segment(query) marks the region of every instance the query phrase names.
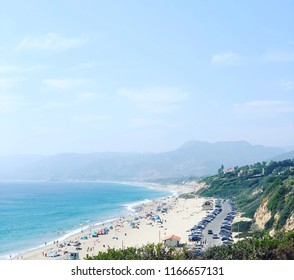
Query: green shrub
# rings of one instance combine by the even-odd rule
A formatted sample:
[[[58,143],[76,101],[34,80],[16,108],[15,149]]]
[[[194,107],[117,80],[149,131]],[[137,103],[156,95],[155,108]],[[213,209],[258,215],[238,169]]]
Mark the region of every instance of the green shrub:
[[[124,249],[109,249],[105,252],[99,252],[97,256],[87,257],[86,260],[190,260],[194,259],[213,260],[294,260],[294,231],[286,233],[280,231],[275,237],[271,237],[267,234],[265,234],[259,238],[255,237],[239,241],[235,244],[218,246],[211,247],[206,250],[203,255],[197,256],[192,252],[194,251],[188,252],[185,247],[181,248],[169,248],[162,245],[164,244],[150,244],[137,248],[132,247]]]
[[[237,232],[241,232],[246,231],[247,233],[250,229],[252,224],[252,221],[241,221],[239,222],[238,222],[232,225],[232,231]]]

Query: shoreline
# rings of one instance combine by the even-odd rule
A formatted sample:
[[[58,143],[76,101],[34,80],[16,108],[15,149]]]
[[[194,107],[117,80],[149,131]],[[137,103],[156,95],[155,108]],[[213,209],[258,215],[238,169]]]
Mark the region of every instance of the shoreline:
[[[27,254],[27,253],[35,251],[53,245],[56,241],[60,242],[65,240],[80,233],[81,231],[85,231],[92,227],[96,227],[113,222],[120,219],[123,216],[131,216],[135,210],[136,207],[147,202],[152,202],[148,198],[140,201],[135,201],[121,205],[122,211],[114,214],[114,213],[99,219],[95,219],[78,225],[74,225],[64,231],[59,233],[56,237],[48,237],[44,236],[42,239],[45,244],[41,242],[33,244],[29,247],[8,251],[1,255],[0,261],[3,260],[12,260]],[[155,189],[164,191],[168,193],[166,196],[157,198],[152,200],[159,200],[163,198],[175,195],[173,190],[178,186],[162,185],[150,183],[138,182],[130,182],[126,181],[122,182],[114,181],[106,181],[96,180],[86,181],[82,180],[80,181],[71,181],[74,183],[79,183],[83,182],[88,183],[111,183],[123,185],[127,185],[133,187],[151,189]],[[36,181],[24,181],[26,182],[38,183],[41,182],[54,182],[52,181],[34,180]],[[13,181],[13,183],[22,183],[23,181]],[[67,181],[53,181],[56,182],[69,182]]]
[[[174,232],[179,225],[178,223],[166,222],[167,217],[171,218],[171,214],[185,213],[184,209],[185,205],[185,199],[179,199],[180,194],[193,191],[197,185],[196,181],[190,184],[178,185],[163,185],[151,183],[135,182],[120,182],[120,184],[125,184],[140,187],[154,188],[171,192],[171,196],[164,197],[149,201],[134,202],[126,206],[126,210],[115,218],[91,224],[78,228],[54,241],[48,243],[28,250],[19,254],[12,256],[11,260],[17,260],[28,259],[33,260],[44,259],[48,260],[57,258],[46,257],[49,252],[56,251],[62,254],[60,258],[64,257],[63,251],[76,251],[72,244],[77,241],[81,243],[80,246],[81,250],[78,251],[80,255],[80,260],[87,256],[106,250],[108,247],[113,248],[117,248],[134,246],[138,246],[149,243],[158,243],[164,236],[175,234]],[[166,220],[161,225],[146,225],[148,221],[145,216],[147,212],[155,212],[158,206],[164,204],[170,205],[174,210],[182,207],[182,211],[172,211],[162,215]],[[91,232],[101,229],[103,227],[113,227],[107,235],[100,235],[96,238],[91,236]],[[187,241],[188,235],[187,230],[197,222],[197,219],[187,227],[186,223],[184,223],[185,230],[181,230],[181,236],[185,232],[187,236],[182,236],[183,240]],[[138,234],[133,234],[137,231],[130,227],[131,221],[141,225],[139,231],[142,237],[138,238]],[[193,200],[199,211],[202,204],[203,198],[198,198]],[[158,237],[162,230],[162,238]],[[83,236],[88,239],[81,240]],[[200,209],[199,213],[204,211]],[[205,212],[199,218],[205,215]]]

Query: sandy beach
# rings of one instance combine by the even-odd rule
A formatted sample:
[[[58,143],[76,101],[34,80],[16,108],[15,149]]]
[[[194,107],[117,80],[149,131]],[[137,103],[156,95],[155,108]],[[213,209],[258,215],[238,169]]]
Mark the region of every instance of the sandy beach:
[[[174,196],[139,205],[133,209],[130,215],[118,218],[117,220],[98,226],[91,226],[75,235],[71,236],[64,240],[56,241],[52,244],[48,245],[36,250],[30,251],[22,255],[17,256],[13,259],[26,260],[39,260],[44,259],[48,260],[63,259],[67,259],[69,255],[65,252],[79,252],[79,259],[84,259],[87,255],[91,256],[95,255],[100,251],[105,251],[108,247],[113,248],[124,248],[132,246],[139,246],[150,243],[156,243],[163,242],[164,238],[173,235],[181,237],[180,243],[184,243],[189,244],[188,238],[189,230],[192,227],[206,215],[206,211],[202,209],[203,198],[197,197],[190,199],[179,198],[179,196]],[[196,183],[191,183],[178,186],[164,186],[164,188],[180,194],[190,192],[199,187]],[[109,230],[108,234],[93,237],[92,234],[95,230],[97,232],[105,228]],[[159,187],[158,185],[152,184],[147,187]],[[160,218],[160,222],[153,219],[158,216]],[[60,256],[52,257],[56,252]]]

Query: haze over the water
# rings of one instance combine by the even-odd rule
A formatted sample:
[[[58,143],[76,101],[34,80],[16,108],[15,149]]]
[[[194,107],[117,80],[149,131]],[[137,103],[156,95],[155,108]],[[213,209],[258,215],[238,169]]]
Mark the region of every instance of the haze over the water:
[[[79,0],[45,1],[10,1],[2,2],[0,13],[0,155],[19,154],[54,154],[64,152],[77,152],[81,153],[105,151],[155,152],[172,150],[193,139],[208,141],[246,140],[253,144],[262,144],[268,146],[292,146],[294,137],[294,1],[216,1],[156,1],[83,1]]]

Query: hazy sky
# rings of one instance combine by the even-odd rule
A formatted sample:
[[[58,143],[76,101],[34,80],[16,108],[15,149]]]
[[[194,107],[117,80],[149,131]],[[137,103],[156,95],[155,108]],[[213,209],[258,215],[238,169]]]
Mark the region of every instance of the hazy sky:
[[[263,144],[267,146],[286,146],[294,144],[294,1],[287,0],[275,1],[238,1],[234,0],[196,1],[147,0],[89,1],[84,0],[18,1],[1,1],[0,23],[0,155],[24,153],[51,154],[62,152],[129,151],[154,152],[171,150],[190,140],[202,140],[212,142],[227,140],[246,140],[254,144]]]

